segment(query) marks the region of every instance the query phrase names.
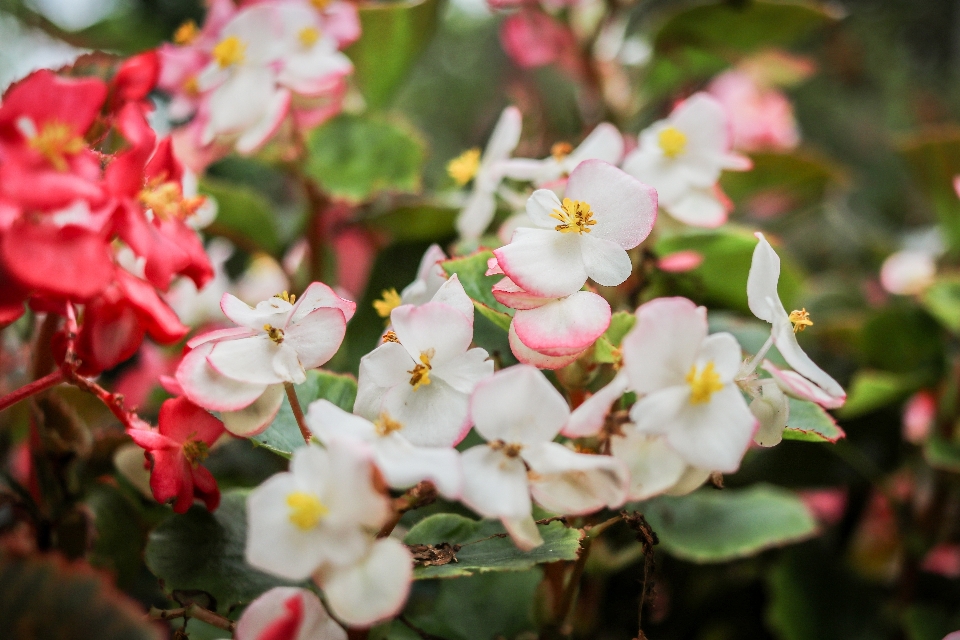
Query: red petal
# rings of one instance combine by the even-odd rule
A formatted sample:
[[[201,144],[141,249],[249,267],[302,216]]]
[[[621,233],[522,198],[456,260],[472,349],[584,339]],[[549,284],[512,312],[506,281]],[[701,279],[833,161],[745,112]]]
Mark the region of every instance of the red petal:
[[[78,135],[84,135],[96,119],[107,94],[107,85],[97,78],[72,79],[60,77],[48,70],[41,70],[33,73],[11,87],[4,96],[0,110],[0,131],[7,133],[4,129],[16,127],[17,120],[25,116],[30,118],[39,129],[45,122],[57,121],[70,125]]]
[[[160,74],[160,63],[159,56],[156,50],[151,50],[127,59],[120,67],[112,82],[115,102],[138,101],[143,100],[156,85]]]
[[[160,433],[179,443],[184,443],[189,439],[204,441],[210,447],[225,431],[223,423],[208,412],[184,397],[165,400],[161,408],[159,417]]]
[[[209,470],[202,466],[198,466],[192,470],[193,474],[194,490],[196,497],[202,500],[209,511],[214,511],[219,506],[220,498],[220,493],[215,480]]]
[[[298,593],[288,599],[284,603],[284,612],[265,627],[255,640],[296,640],[303,618],[304,610],[302,596]]]
[[[167,344],[179,341],[189,332],[189,328],[182,324],[176,314],[158,295],[155,289],[148,283],[122,270],[117,270],[117,283],[129,303],[137,313],[138,317],[144,328],[154,340],[162,344]]]

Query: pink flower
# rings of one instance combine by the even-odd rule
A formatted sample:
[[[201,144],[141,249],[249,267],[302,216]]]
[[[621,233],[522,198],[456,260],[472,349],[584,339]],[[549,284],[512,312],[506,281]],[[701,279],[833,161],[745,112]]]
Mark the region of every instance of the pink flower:
[[[905,440],[914,444],[922,444],[930,434],[937,413],[936,398],[930,390],[922,390],[913,395],[905,405],[903,415],[903,436]]]
[[[507,17],[501,26],[500,36],[502,45],[505,51],[517,65],[523,68],[533,68],[548,65],[568,56],[576,50],[576,44],[572,32],[564,25],[537,8],[524,8],[519,12]]]
[[[728,112],[733,132],[733,147],[748,152],[764,149],[791,150],[799,144],[800,138],[791,103],[783,93],[775,89],[759,85],[748,73],[738,70],[729,70],[716,77],[708,87],[708,92],[720,101]]]
[[[146,428],[131,428],[126,431],[136,443],[146,450],[152,464],[150,484],[155,498],[160,504],[174,499],[173,510],[178,513],[185,513],[193,503],[195,498],[202,500],[210,511],[215,510],[219,504],[220,494],[214,477],[201,463],[207,458],[210,448],[225,431],[222,422],[185,398],[175,398],[164,402],[160,410],[158,430]]]
[[[276,587],[264,593],[247,606],[237,625],[235,640],[347,640],[347,634],[329,615],[318,597],[310,590],[294,587]]]

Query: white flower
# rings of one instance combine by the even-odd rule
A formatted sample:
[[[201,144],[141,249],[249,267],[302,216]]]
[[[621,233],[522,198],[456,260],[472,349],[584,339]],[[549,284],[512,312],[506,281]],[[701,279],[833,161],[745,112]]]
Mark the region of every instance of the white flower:
[[[300,581],[312,575],[324,592],[331,611],[341,620],[353,626],[366,626],[395,614],[405,602],[412,576],[412,557],[400,542],[389,538],[377,540],[373,537],[391,515],[390,501],[374,487],[374,469],[370,449],[359,441],[333,438],[328,441],[326,449],[310,444],[295,451],[288,472],[276,474],[251,493],[247,502],[248,525],[245,558],[250,565],[289,580]]]
[[[246,607],[237,624],[235,640],[259,640],[264,631],[283,625],[284,630],[289,631],[289,635],[283,637],[287,640],[347,640],[347,632],[330,617],[319,598],[310,590],[294,587],[275,587],[262,594]]]
[[[607,507],[617,507],[625,501],[628,476],[623,464],[609,456],[581,454],[553,441],[568,420],[570,411],[565,400],[535,367],[519,365],[502,371],[478,385],[471,399],[471,414],[477,431],[488,443],[474,447],[462,454],[464,477],[462,501],[481,515],[500,518],[518,547],[528,550],[543,543],[531,514],[531,497],[548,511],[564,514],[585,514]]]
[[[233,434],[247,437],[265,429],[280,407],[284,394],[283,383],[299,384],[306,380],[305,370],[317,368],[327,362],[337,351],[344,337],[347,323],[355,309],[355,303],[339,298],[327,285],[313,282],[298,301],[286,294],[261,302],[254,309],[228,293],[221,300],[221,310],[240,327],[215,331],[196,337],[187,344],[192,349],[181,362],[175,375],[186,396],[200,406],[222,412],[223,423]]]
[[[735,338],[726,332],[707,336],[706,310],[683,298],[659,298],[642,305],[637,312],[638,323],[623,340],[622,349],[624,368],[631,389],[641,396],[629,413],[639,433],[664,436],[668,444],[689,466],[726,472],[735,472],[758,426],[734,380],[741,363],[741,349]]]
[[[432,301],[421,306],[405,305],[393,309],[390,316],[393,329],[384,336],[384,343],[361,359],[355,413],[372,421],[378,420],[384,414],[405,426],[404,435],[412,443],[419,446],[449,447],[460,441],[468,432],[468,399],[476,383],[492,374],[494,366],[482,348],[472,348],[474,308],[456,277],[452,277],[435,295]]]
[[[763,379],[756,381],[750,391],[753,398],[749,406],[751,413],[758,419],[759,427],[754,437],[756,444],[763,447],[772,447],[781,442],[789,416],[789,402],[778,383],[780,381],[773,379]]]
[[[510,106],[503,111],[491,135],[486,148],[481,156],[479,149],[469,150],[448,164],[448,172],[461,187],[473,179],[473,189],[457,219],[456,228],[462,238],[472,240],[479,238],[489,225],[496,210],[496,191],[504,176],[504,161],[508,159],[519,142],[522,124],[522,116],[518,108]]]
[[[607,123],[601,123],[586,137],[576,149],[571,149],[570,144],[558,143],[553,146],[551,156],[541,160],[519,158],[507,160],[504,164],[504,174],[510,178],[526,181],[531,181],[540,186],[567,176],[582,162],[588,160],[600,160],[615,165],[623,158],[624,144],[623,137],[614,125]]]
[[[353,71],[352,63],[339,49],[340,43],[325,27],[322,14],[307,3],[288,2],[275,4],[283,35],[280,54],[280,68],[277,75],[277,83],[300,95],[307,96],[321,95],[331,90],[331,84]]]
[[[726,217],[725,211],[719,220],[719,201],[713,191],[723,169],[744,170],[751,167],[749,159],[731,152],[731,136],[725,110],[716,99],[704,93],[697,93],[678,105],[668,118],[657,122],[640,133],[639,147],[624,159],[623,167],[626,172],[657,189],[660,204],[668,213],[687,223],[705,226],[718,226]]]
[[[494,251],[499,267],[520,287],[538,297],[562,297],[578,291],[589,277],[601,285],[614,286],[623,282],[631,274],[632,266],[626,250],[638,246],[649,234],[656,219],[657,193],[613,166],[598,160],[589,160],[582,163],[571,173],[563,202],[550,190],[542,189],[535,192],[528,201],[527,213],[538,228],[520,228],[515,231],[511,243]]]
[[[419,447],[412,444],[404,437],[404,425],[384,413],[374,422],[344,411],[329,401],[321,399],[310,404],[306,416],[306,422],[309,429],[323,443],[338,437],[352,438],[365,442],[371,447],[376,465],[381,471],[387,484],[393,488],[406,489],[425,479],[431,481],[442,495],[451,499],[459,498],[462,481],[459,453],[455,449],[446,447]]]
[[[747,289],[749,307],[756,317],[772,324],[771,338],[751,364],[755,365],[763,356],[771,343],[776,345],[780,353],[794,371],[819,387],[832,401],[823,406],[834,407],[842,405],[846,397],[845,391],[831,376],[818,367],[800,347],[795,334],[813,323],[806,310],[796,310],[788,314],[780,300],[777,289],[780,271],[780,258],[760,232],[755,234],[759,241],[754,252],[748,278]],[[785,385],[783,391],[793,392],[795,385]],[[753,370],[749,365],[747,374]],[[774,376],[781,380],[783,376]]]
[[[923,250],[901,250],[887,257],[882,266],[880,274],[880,281],[885,290],[893,294],[906,295],[915,295],[921,293],[934,282],[936,271],[935,255]]]
[[[401,303],[417,305],[430,301],[448,279],[443,268],[439,263],[447,259],[446,253],[436,244],[432,244],[424,254],[418,268],[416,279],[401,291],[400,295]]]

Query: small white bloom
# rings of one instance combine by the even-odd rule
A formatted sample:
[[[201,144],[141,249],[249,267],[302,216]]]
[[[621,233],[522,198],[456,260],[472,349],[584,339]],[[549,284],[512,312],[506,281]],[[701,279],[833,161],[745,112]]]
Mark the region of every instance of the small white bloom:
[[[519,158],[507,160],[503,166],[505,175],[516,180],[531,181],[538,185],[542,185],[566,177],[582,162],[588,160],[599,160],[615,165],[619,163],[623,156],[624,144],[622,135],[616,127],[608,123],[601,123],[585,138],[577,148],[572,149],[569,144],[558,143],[553,146],[551,156],[541,160]]]
[[[880,273],[880,281],[885,290],[893,294],[906,295],[916,295],[921,293],[934,282],[936,271],[935,256],[924,250],[902,250],[888,256],[882,266]]]
[[[402,290],[400,294],[401,303],[417,305],[423,304],[431,300],[447,280],[446,273],[440,263],[447,259],[446,253],[436,244],[432,244],[426,251],[420,262],[415,280]]]

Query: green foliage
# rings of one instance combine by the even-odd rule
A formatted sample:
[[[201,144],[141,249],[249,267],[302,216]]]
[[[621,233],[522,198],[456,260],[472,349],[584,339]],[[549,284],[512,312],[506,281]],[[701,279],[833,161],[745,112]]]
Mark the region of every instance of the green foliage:
[[[454,222],[457,214],[456,210],[439,206],[423,205],[419,206],[400,207],[388,213],[370,218],[365,221],[365,225],[374,230],[384,232],[388,235],[393,242],[408,242],[437,241],[454,236]]]
[[[309,404],[318,399],[326,399],[348,412],[352,412],[357,390],[357,382],[353,376],[333,373],[321,370],[312,370],[307,372],[307,380],[303,383],[295,386],[298,400],[304,412],[308,411]],[[275,452],[288,458],[295,449],[305,444],[288,400],[286,397],[275,419],[266,430],[250,439]]]
[[[945,327],[955,333],[960,333],[960,280],[955,277],[944,277],[937,280],[922,294],[921,301],[925,309]]]
[[[98,483],[88,494],[86,503],[93,512],[97,534],[90,560],[92,565],[109,571],[116,576],[117,583],[126,588],[133,586],[140,572],[142,552],[146,537],[145,524],[142,520],[139,510],[132,500],[120,488],[104,483]]]
[[[837,425],[835,420],[821,407],[816,403],[789,398],[789,410],[788,425],[783,435],[784,439],[812,442],[825,442],[834,443],[845,436],[844,431]]]
[[[623,311],[619,311],[612,314],[610,325],[603,335],[609,343],[615,347],[619,347],[627,333],[633,328],[636,323],[637,319],[633,313]]]
[[[921,309],[911,305],[897,304],[883,309],[875,313],[864,323],[859,335],[858,344],[864,366],[902,374],[911,374],[934,381],[943,368],[944,353],[942,343],[944,333],[936,321]]]
[[[244,552],[246,533],[246,499],[249,491],[234,490],[223,493],[219,508],[213,514],[199,506],[192,507],[186,514],[173,514],[150,534],[145,554],[146,563],[151,572],[162,581],[166,592],[182,590],[207,592],[216,600],[218,611],[225,612],[235,605],[249,602],[270,588],[292,584],[250,567],[245,561]]]
[[[436,545],[444,542],[463,547],[456,553],[457,561],[439,566],[416,567],[414,575],[416,579],[456,577],[494,571],[523,571],[541,563],[577,559],[581,534],[579,530],[567,528],[560,521],[538,526],[545,543],[529,552],[520,551],[505,533],[505,528],[496,520],[486,520],[477,521],[454,514],[444,513],[431,516],[420,521],[411,529],[405,538],[406,544],[423,544]]]
[[[274,255],[279,255],[281,244],[270,201],[259,192],[247,186],[207,177],[200,182],[200,193],[212,196],[217,201],[218,211],[216,220],[206,229],[209,233],[222,236],[247,249],[261,250]]]
[[[924,458],[930,466],[938,469],[955,473],[960,473],[960,443],[948,441],[938,435],[934,434],[925,442],[923,449]]]
[[[491,309],[504,314],[512,315],[513,310],[499,303],[492,294],[492,287],[504,276],[498,275],[486,276],[487,262],[493,256],[493,252],[488,250],[480,250],[468,256],[450,259],[440,264],[449,276],[456,273],[468,296],[475,301]]]
[[[901,142],[899,151],[920,191],[924,195],[936,214],[947,241],[955,253],[960,251],[960,202],[953,188],[953,178],[960,173],[960,129],[951,128],[928,131],[905,138]]]
[[[840,170],[828,161],[808,153],[762,153],[752,153],[753,169],[743,172],[725,172],[721,179],[721,186],[730,198],[741,205],[748,204],[753,197],[771,196],[785,199],[788,210],[796,210],[817,205],[823,201],[828,187],[835,186],[844,180]]]
[[[846,403],[837,413],[842,419],[848,419],[864,415],[901,400],[918,386],[915,378],[907,376],[877,371],[861,370],[855,375],[850,386]]]
[[[683,497],[661,496],[631,507],[642,512],[659,538],[661,547],[668,553],[682,559],[699,563],[723,562],[756,554],[766,549],[788,545],[811,537],[817,533],[817,524],[801,500],[790,491],[769,485],[758,484],[745,489],[726,489],[721,491],[705,488]]]
[[[424,144],[417,133],[408,125],[381,117],[342,114],[311,132],[307,140],[308,154],[305,169],[307,174],[332,196],[355,202],[362,202],[382,191],[405,193],[417,193],[421,187],[421,176],[425,153]]]
[[[358,5],[362,34],[359,40],[345,50],[354,64],[354,78],[370,107],[381,108],[388,104],[433,36],[442,4],[441,0],[405,0],[394,2],[368,2]]]

